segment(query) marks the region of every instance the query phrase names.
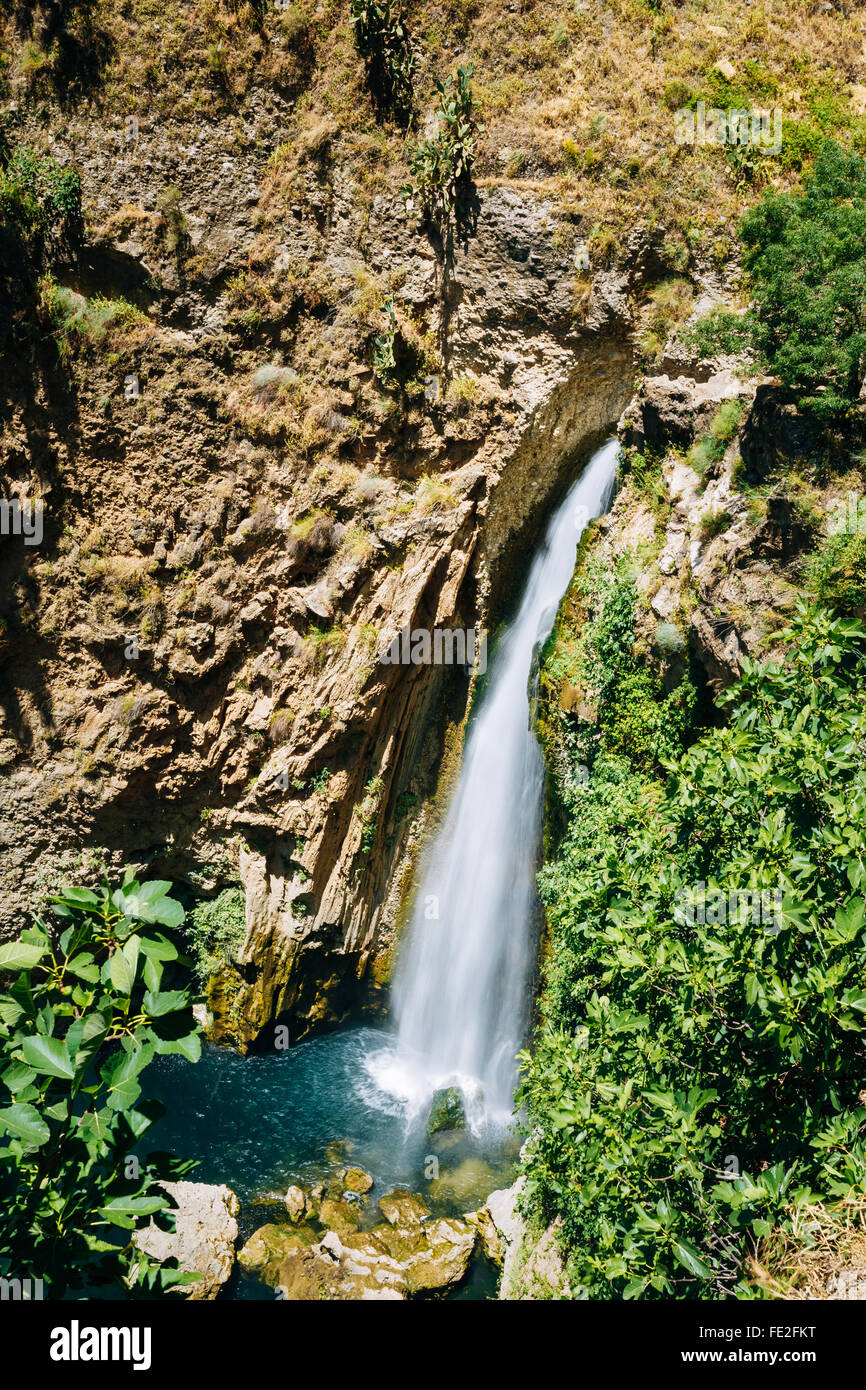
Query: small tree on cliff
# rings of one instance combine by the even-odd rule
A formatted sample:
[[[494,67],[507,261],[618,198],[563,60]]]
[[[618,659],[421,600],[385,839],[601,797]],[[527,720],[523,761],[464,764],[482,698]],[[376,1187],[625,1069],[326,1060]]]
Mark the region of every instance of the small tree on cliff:
[[[778,196],[771,193],[745,216],[740,228],[744,248],[743,265],[751,280],[752,306],[744,316],[717,311],[692,329],[691,341],[704,353],[750,347],[761,365],[799,395],[801,407],[826,420],[842,417],[857,401],[866,373],[866,160],[827,141],[801,194]]]

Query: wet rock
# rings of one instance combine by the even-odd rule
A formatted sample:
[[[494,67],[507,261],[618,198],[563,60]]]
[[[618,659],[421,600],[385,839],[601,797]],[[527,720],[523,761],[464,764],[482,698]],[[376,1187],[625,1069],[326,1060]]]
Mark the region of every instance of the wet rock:
[[[291,1220],[296,1222],[302,1218],[306,1209],[306,1198],[303,1189],[297,1186],[291,1186],[285,1194],[285,1205]]]
[[[378,1239],[390,1256],[400,1263],[409,1295],[424,1292],[443,1291],[459,1284],[465,1275],[476,1243],[476,1232],[472,1224],[459,1218],[440,1218],[425,1222],[421,1225],[395,1225],[375,1228],[371,1235]]]
[[[348,1201],[327,1197],[321,1204],[317,1217],[320,1224],[333,1230],[343,1237],[357,1230],[360,1222],[360,1211],[356,1204]]]
[[[455,1086],[439,1090],[434,1096],[427,1124],[427,1133],[431,1135],[441,1131],[453,1131],[465,1128],[466,1124],[462,1095]]]
[[[465,1220],[443,1218],[420,1225],[380,1227],[343,1237],[330,1230],[317,1245],[306,1251],[296,1245],[278,1271],[278,1289],[289,1301],[326,1298],[335,1300],[402,1299],[423,1293],[442,1292],[457,1285],[465,1277],[476,1241],[475,1228]]]
[[[238,1262],[243,1268],[256,1275],[269,1285],[276,1282],[281,1265],[293,1250],[308,1248],[315,1240],[315,1234],[308,1229],[286,1225],[269,1223],[256,1230],[238,1253]]]
[[[491,1261],[501,1267],[505,1255],[504,1245],[488,1208],[484,1207],[475,1213],[467,1214],[466,1219],[474,1222],[484,1252]]]
[[[486,1197],[497,1179],[496,1171],[479,1155],[471,1155],[451,1166],[444,1162],[440,1164],[439,1176],[431,1180],[429,1188],[431,1197],[438,1203],[464,1205],[474,1200],[479,1201]]]
[[[330,1231],[318,1244],[307,1250],[296,1247],[279,1268],[276,1285],[278,1294],[288,1301],[402,1299],[406,1297],[407,1283],[400,1266],[375,1241],[372,1236],[356,1237],[345,1244],[336,1232]]]
[[[325,1162],[329,1164],[337,1164],[353,1149],[350,1141],[346,1139],[334,1139],[326,1147],[324,1153]]]
[[[374,1181],[371,1175],[359,1167],[350,1167],[346,1172],[343,1181],[344,1190],[359,1194],[367,1193],[374,1186]]]
[[[159,1262],[174,1257],[182,1271],[199,1273],[202,1277],[194,1284],[179,1289],[189,1300],[213,1300],[233,1270],[238,1229],[236,1218],[239,1208],[238,1197],[229,1187],[189,1182],[165,1182],[161,1185],[177,1202],[174,1232],[164,1232],[151,1223],[133,1237],[136,1246]]]

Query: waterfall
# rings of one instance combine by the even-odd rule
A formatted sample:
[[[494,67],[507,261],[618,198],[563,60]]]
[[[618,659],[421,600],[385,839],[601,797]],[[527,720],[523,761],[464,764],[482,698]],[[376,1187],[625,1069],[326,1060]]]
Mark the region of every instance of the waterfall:
[[[377,1085],[400,1097],[413,1114],[437,1088],[455,1084],[463,1091],[470,1120],[506,1121],[510,1117],[516,1076],[515,1056],[525,1039],[529,985],[538,943],[534,932],[535,878],[541,829],[544,769],[542,754],[529,722],[529,683],[534,653],[551,632],[557,609],[573,573],[577,542],[588,520],[606,510],[613,484],[617,444],[610,440],[591,459],[550,522],[543,545],[532,561],[520,606],[491,663],[488,686],[471,724],[458,783],[426,864],[396,976],[393,996],[398,1029],[397,1048],[374,1066]]]

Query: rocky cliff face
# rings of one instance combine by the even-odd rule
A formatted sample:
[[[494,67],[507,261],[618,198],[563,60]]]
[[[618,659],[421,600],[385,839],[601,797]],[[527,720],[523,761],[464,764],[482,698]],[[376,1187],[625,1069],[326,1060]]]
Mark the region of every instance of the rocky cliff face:
[[[584,450],[615,422],[628,398],[632,368],[630,292],[645,277],[649,240],[638,235],[620,267],[587,276],[582,305],[574,308],[575,244],[557,242],[558,210],[542,192],[476,186],[470,227],[445,265],[388,180],[373,197],[359,189],[358,143],[332,123],[294,119],[292,142],[280,143],[293,108],[280,90],[250,90],[242,121],[236,114],[175,118],[108,121],[49,107],[53,157],[81,170],[88,227],[80,247],[53,264],[53,337],[13,364],[2,441],[3,466],[20,494],[45,498],[45,540],[36,551],[4,539],[4,578],[0,910],[10,932],[60,876],[136,861],[207,896],[240,879],[246,895],[246,937],[235,961],[210,983],[214,1035],[250,1044],[278,1017],[295,1037],[338,1018],[385,978],[417,843],[431,817],[443,746],[457,747],[471,676],[461,667],[382,665],[382,649],[403,627],[488,628],[506,609],[546,511]],[[409,378],[384,388],[370,370],[372,327],[389,286],[406,346]],[[34,146],[44,139],[42,112],[22,100],[15,108],[15,136]]]
[[[64,874],[86,878],[131,860],[186,887],[190,902],[242,883],[246,904],[246,937],[209,988],[215,1035],[250,1044],[278,1017],[295,1037],[340,1017],[385,980],[418,845],[436,818],[436,786],[452,769],[471,688],[466,668],[381,665],[381,650],[402,627],[494,627],[518,593],[527,554],[567,476],[628,404],[637,362],[648,363],[699,291],[725,289],[732,222],[745,197],[721,150],[677,147],[666,85],[690,64],[706,84],[731,67],[724,50],[787,62],[790,28],[775,16],[744,15],[712,27],[688,8],[648,31],[642,10],[501,4],[408,7],[416,70],[413,139],[430,135],[432,82],[471,58],[484,111],[470,198],[444,246],[403,203],[407,133],[374,107],[347,7],[214,3],[10,3],[0,11],[2,140],[80,171],[86,222],[76,242],[53,247],[40,266],[0,267],[14,301],[0,411],[0,461],[10,494],[44,499],[45,539],[35,549],[1,538],[0,930],[13,933]],[[716,685],[757,638],[748,625],[778,581],[770,563],[797,542],[790,498],[774,497],[756,523],[736,500],[730,442],[708,490],[671,454],[661,507],[627,483],[609,532],[646,542],[653,627],[680,607]],[[755,386],[734,381],[731,365],[660,362],[629,413],[625,439],[685,448],[726,399],[750,403]],[[845,24],[798,6],[801,40],[833,66]],[[748,411],[742,459],[769,448],[764,387]],[[371,370],[392,302],[398,367],[387,383]],[[714,506],[737,520],[701,523]]]

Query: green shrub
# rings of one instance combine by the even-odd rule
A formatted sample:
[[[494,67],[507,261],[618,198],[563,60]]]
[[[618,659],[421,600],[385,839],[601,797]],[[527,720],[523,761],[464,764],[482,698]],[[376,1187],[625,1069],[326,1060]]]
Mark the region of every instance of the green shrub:
[[[732,399],[721,403],[711,423],[708,433],[690,448],[687,458],[688,463],[702,476],[710,466],[723,458],[729,444],[735,435],[742,417],[742,402],[738,399]]]
[[[674,656],[683,650],[685,644],[683,636],[675,624],[661,620],[656,627],[654,640],[656,649],[666,656]]]
[[[399,332],[396,317],[393,298],[389,297],[381,307],[381,312],[387,315],[387,324],[382,334],[376,337],[374,343],[373,366],[374,373],[378,379],[384,382],[389,381],[396,365],[395,354],[395,341]]]
[[[539,878],[552,938],[542,1010],[545,1021],[525,1065],[521,1100],[528,1112],[525,1208],[543,1224],[559,1218],[572,1289],[588,1298],[753,1298],[745,1263],[772,1234],[788,1232],[805,1205],[861,1198],[866,1184],[866,1108],[862,1102],[866,953],[866,778],[859,753],[865,734],[866,629],[799,604],[784,664],[744,664],[740,682],[725,696],[730,725],[710,731],[670,762],[667,782],[645,776],[622,756],[597,758],[589,784],[572,802],[568,831]],[[742,891],[779,893],[769,922],[742,906]],[[726,918],[687,907],[700,883],[730,908]]]
[[[454,212],[471,181],[471,168],[478,136],[477,107],[469,83],[473,71],[471,63],[458,67],[456,89],[452,91],[452,79],[436,80],[435,89],[440,101],[436,110],[437,134],[419,144],[408,144],[407,155],[409,170],[416,184],[404,184],[401,190],[407,201],[419,196],[425,215],[444,233]]]
[[[726,509],[714,509],[703,512],[700,518],[699,529],[700,537],[703,542],[707,542],[723,532],[731,525],[732,519],[731,515]]]
[[[826,141],[801,194],[769,195],[745,216],[740,231],[744,246],[743,265],[750,278],[753,302],[751,311],[742,317],[720,312],[693,329],[692,340],[702,352],[732,349],[736,343],[753,350],[760,364],[797,394],[802,408],[827,421],[844,415],[857,401],[866,373],[866,161],[857,154],[845,152],[834,141]]]
[[[192,911],[186,931],[186,938],[199,983],[204,986],[211,975],[222,965],[234,963],[246,933],[244,892],[240,887],[223,889],[216,898],[200,902]]]
[[[558,669],[555,648],[547,655],[548,668],[554,679],[566,676],[570,683],[582,685],[589,703],[597,708],[597,739],[603,752],[627,757],[633,766],[650,771],[678,751],[695,698],[695,689],[688,678],[666,696],[653,676],[639,662],[633,649],[637,591],[630,565],[622,560],[612,573],[593,561],[575,584],[575,592],[593,611],[593,617],[584,627],[567,670]]]
[[[409,43],[408,31],[404,17],[392,7],[391,0],[350,0],[350,20],[354,27],[358,47],[365,60],[369,88],[377,105],[404,121],[408,119],[413,105],[413,80],[417,61]]]
[[[139,1298],[196,1278],[156,1264],[132,1245],[132,1234],[154,1216],[163,1229],[171,1229],[170,1201],[155,1179],[181,1175],[193,1165],[154,1154],[140,1164],[131,1156],[163,1108],[151,1100],[140,1104],[141,1076],[155,1055],[178,1054],[197,1061],[201,1039],[184,989],[163,989],[164,966],[180,958],[172,937],[185,915],[162,881],[139,884],[128,871],[119,890],[68,888],[51,905],[59,924],[36,919],[17,942],[0,945],[0,972],[10,982],[0,997],[0,1257],[0,1277],[43,1279],[47,1297],[83,1299],[106,1287]]]
[[[816,597],[837,607],[842,612],[849,615],[866,608],[866,535],[858,533],[832,535],[813,555],[809,571],[810,588]]]
[[[113,300],[102,296],[95,296],[90,299],[56,283],[49,274],[40,281],[41,302],[62,349],[68,351],[76,344],[96,344],[102,341],[110,329],[128,330],[147,322],[146,316],[137,307],[122,299]]]
[[[17,146],[0,173],[0,227],[12,225],[27,243],[51,237],[62,237],[80,226],[82,213],[80,178],[73,169],[62,167],[53,159],[24,146]]]

